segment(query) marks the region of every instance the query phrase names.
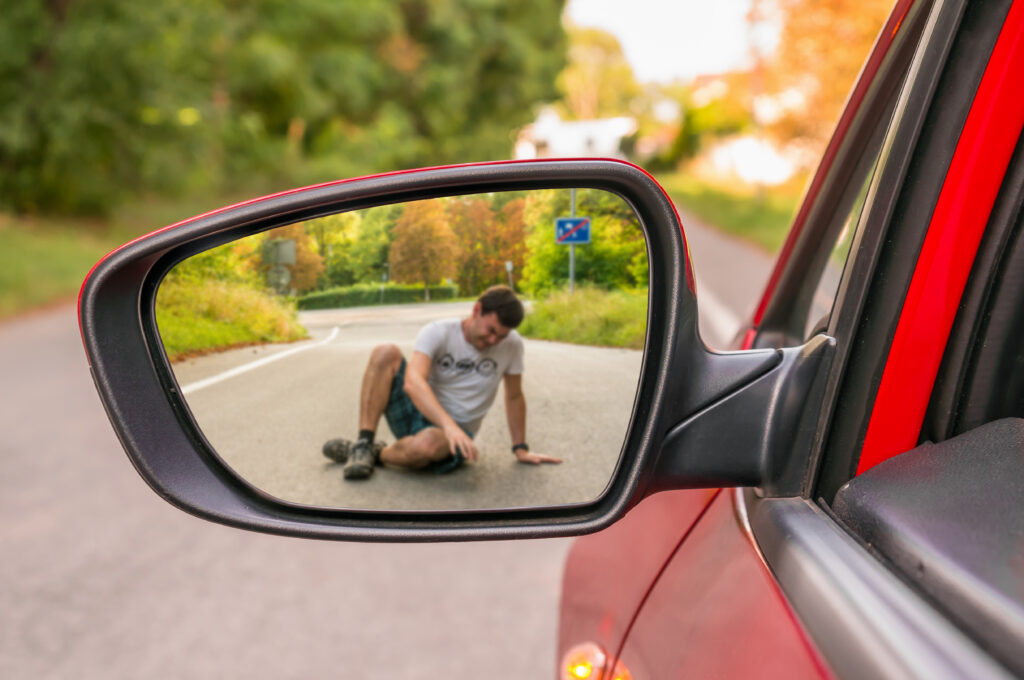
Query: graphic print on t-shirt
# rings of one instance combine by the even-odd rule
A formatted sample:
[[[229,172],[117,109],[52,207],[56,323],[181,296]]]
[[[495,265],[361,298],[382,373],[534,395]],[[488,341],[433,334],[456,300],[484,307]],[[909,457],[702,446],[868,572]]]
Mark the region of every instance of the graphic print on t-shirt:
[[[484,376],[489,376],[494,374],[497,369],[497,362],[490,358],[484,358],[477,363],[471,359],[467,358],[456,360],[450,353],[446,353],[435,361],[440,371],[450,374],[463,374],[468,373],[474,370]]]
[[[523,341],[516,331],[512,331],[505,339],[481,352],[467,341],[461,325],[462,320],[455,318],[428,323],[418,334],[413,350],[426,355],[431,361],[428,382],[443,409],[458,423],[471,432],[478,432],[483,419],[494,400],[503,375],[518,375],[523,373]]]

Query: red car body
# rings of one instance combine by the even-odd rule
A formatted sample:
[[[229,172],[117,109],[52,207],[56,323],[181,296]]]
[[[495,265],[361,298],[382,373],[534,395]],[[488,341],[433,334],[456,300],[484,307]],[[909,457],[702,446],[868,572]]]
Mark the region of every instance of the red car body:
[[[629,164],[596,160],[474,165],[395,173],[288,192],[209,214],[127,245],[104,260],[84,284],[80,306],[84,342],[98,390],[132,462],[155,490],[182,509],[231,526],[308,538],[383,541],[500,539],[592,534],[575,542],[565,569],[557,678],[729,677],[974,678],[1024,676],[1024,232],[1024,0],[901,0],[886,23],[847,104],[758,306],[737,347],[757,351],[716,354],[701,344],[696,329],[698,295],[672,204],[651,179]],[[156,285],[172,264],[197,251],[297,219],[386,202],[473,192],[573,185],[610,188],[634,204],[646,225],[651,276],[647,347],[625,452],[606,492],[589,504],[439,513],[309,507],[285,503],[253,488],[220,461],[189,414],[161,348],[153,315]]]
[[[992,270],[982,259],[985,235],[998,223],[999,198],[1017,187],[1015,151],[1024,121],[1024,3],[951,3],[904,0],[896,5],[865,66],[805,197],[766,290],[736,349],[801,344],[803,327],[823,331],[850,344],[844,364],[834,368],[829,391],[832,418],[818,442],[818,479],[802,502],[859,542],[870,545],[872,540],[829,516],[833,496],[843,483],[922,443],[942,440],[930,423],[943,394],[956,392],[944,363],[953,351],[958,319],[980,301],[971,297],[969,281]],[[894,677],[924,677],[928,668],[945,668],[944,676],[961,677],[966,669],[936,660],[945,652],[918,648],[882,652],[891,621],[854,614],[839,603],[813,615],[799,602],[804,580],[779,578],[787,565],[766,557],[768,538],[748,521],[754,495],[727,490],[668,491],[648,498],[615,526],[575,541],[564,572],[557,677],[877,677],[878,670]],[[825,326],[808,326],[809,294],[836,239],[833,223],[851,187],[868,187],[859,217],[851,254]],[[1019,673],[1022,651],[990,641],[945,609],[948,599],[876,555],[878,576],[896,577],[933,606],[931,621],[949,621],[973,643],[995,654],[995,675],[1007,666]],[[874,664],[845,657],[857,645],[834,638],[864,635],[882,660]],[[604,669],[573,666],[573,653],[586,643],[597,647]],[[1020,577],[1021,536],[1002,546]],[[1000,615],[1020,621],[1013,597],[1000,600]],[[858,618],[845,633],[818,622],[831,616],[833,621]],[[958,660],[974,654],[947,651]],[[859,346],[878,345],[858,355]],[[886,230],[871,240],[870,230]]]

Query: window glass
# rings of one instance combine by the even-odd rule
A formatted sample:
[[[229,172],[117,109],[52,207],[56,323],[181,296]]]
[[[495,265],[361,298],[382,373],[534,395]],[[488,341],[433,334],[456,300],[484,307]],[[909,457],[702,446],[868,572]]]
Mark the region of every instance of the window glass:
[[[876,155],[873,171],[864,178],[855,199],[846,216],[833,247],[826,261],[811,300],[804,336],[806,338],[826,329],[854,236],[865,202],[868,191],[878,160]]]

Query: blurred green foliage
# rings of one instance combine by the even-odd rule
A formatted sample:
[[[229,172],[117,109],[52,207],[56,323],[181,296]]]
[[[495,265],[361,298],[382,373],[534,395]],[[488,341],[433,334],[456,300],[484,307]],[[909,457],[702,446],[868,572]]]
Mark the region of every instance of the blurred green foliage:
[[[199,282],[165,281],[159,289],[156,307],[157,324],[168,358],[173,361],[198,353],[248,345],[272,342],[289,342],[308,337],[306,330],[298,321],[294,305],[287,299],[274,296],[259,288],[233,281],[210,279]]]
[[[325,309],[386,304],[416,303],[425,301],[425,293],[423,285],[395,284],[391,283],[383,284],[361,283],[354,285],[328,289],[304,295],[297,300],[298,309],[304,310]],[[455,285],[436,285],[429,288],[429,299],[433,302],[456,299],[460,293]]]
[[[320,288],[330,288],[350,286],[359,282],[382,281],[387,275],[388,251],[392,237],[391,231],[402,206],[382,206],[361,211],[331,215],[306,222],[306,229],[316,245],[318,253],[323,257],[325,266]]]
[[[579,344],[643,349],[646,333],[648,293],[647,288],[609,291],[585,285],[571,294],[567,291],[559,291],[535,302],[518,330],[526,337]]]
[[[4,225],[0,219],[0,319],[58,300],[70,299],[78,290],[85,275],[96,261],[113,248],[114,244],[99,237],[81,233],[63,225],[48,225],[44,228],[24,221]]]
[[[721,77],[715,84],[721,87],[720,91],[708,94],[709,87],[699,88],[689,87],[675,93],[681,110],[681,114],[677,129],[670,145],[648,160],[647,166],[653,170],[673,170],[683,162],[697,157],[706,145],[720,139],[753,131],[756,126],[749,106],[753,96],[751,89],[751,75],[747,73],[736,73]]]
[[[177,2],[26,0],[7,7],[0,19],[0,210],[106,215],[128,195],[146,191],[170,194],[200,189],[226,192],[254,185],[260,177],[272,182],[308,182],[394,168],[506,157],[510,131],[532,119],[534,104],[556,98],[555,81],[565,62],[566,41],[560,19],[564,0],[297,0],[287,3],[265,0],[181,0]]]
[[[158,328],[168,356],[172,361],[200,352],[265,342],[289,342],[307,337],[306,329],[298,322],[294,301],[275,295],[266,287],[261,270],[261,246],[267,235],[256,235],[201,252],[179,263],[167,274],[159,288],[155,307]]]
[[[575,280],[577,284],[589,284],[603,288],[632,288],[647,285],[648,267],[646,244],[639,222],[632,208],[619,196],[600,190],[582,189],[576,191],[576,216],[591,218],[591,244],[577,246],[575,250]],[[534,192],[526,203],[525,216],[528,232],[526,239],[526,261],[521,285],[524,291],[533,296],[542,296],[567,286],[569,281],[569,246],[555,242],[554,227],[556,219],[571,216],[571,192],[567,190]]]

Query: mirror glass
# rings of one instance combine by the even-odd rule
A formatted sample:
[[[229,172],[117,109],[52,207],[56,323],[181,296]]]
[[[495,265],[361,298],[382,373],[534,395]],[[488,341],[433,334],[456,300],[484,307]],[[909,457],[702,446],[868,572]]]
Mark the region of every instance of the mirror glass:
[[[634,212],[620,196],[593,189],[557,189],[445,197],[334,214],[270,230],[197,254],[172,268],[157,291],[156,318],[160,335],[188,408],[215,452],[242,478],[269,495],[298,504],[338,508],[405,510],[490,509],[558,505],[591,501],[606,489],[618,461],[636,395],[646,329],[648,294],[648,258],[642,230]]]

